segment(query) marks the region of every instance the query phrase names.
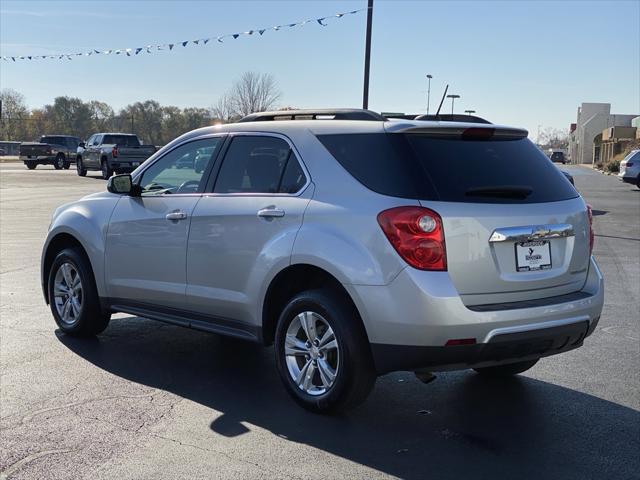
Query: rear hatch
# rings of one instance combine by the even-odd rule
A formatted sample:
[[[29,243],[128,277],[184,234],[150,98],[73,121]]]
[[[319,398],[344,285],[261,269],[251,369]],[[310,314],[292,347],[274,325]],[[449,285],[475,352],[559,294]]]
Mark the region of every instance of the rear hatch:
[[[19,150],[20,156],[33,157],[51,155],[51,145],[35,142],[30,143],[22,143]]]
[[[589,260],[589,222],[585,204],[571,184],[543,153],[526,138],[527,132],[522,130],[442,122],[426,128],[413,125],[389,124],[386,133],[344,135],[319,135],[320,140],[350,173],[371,190],[388,195],[419,200],[420,204],[438,213],[442,219],[445,235],[447,270],[464,303],[474,305],[531,300],[580,291],[586,279]]]

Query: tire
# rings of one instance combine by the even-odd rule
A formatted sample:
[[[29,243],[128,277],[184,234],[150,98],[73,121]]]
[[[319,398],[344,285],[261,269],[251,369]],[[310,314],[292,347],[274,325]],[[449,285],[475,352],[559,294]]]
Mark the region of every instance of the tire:
[[[34,170],[37,166],[37,163],[33,162],[27,162],[25,163],[26,167],[30,170]]]
[[[81,157],[76,158],[76,169],[78,176],[84,177],[87,173],[87,169],[85,168]]]
[[[333,413],[353,408],[364,401],[372,389],[377,376],[374,369],[369,345],[365,330],[353,306],[330,290],[322,289],[302,292],[291,299],[282,312],[278,321],[275,338],[275,351],[277,368],[286,389],[296,402],[306,409],[316,413]],[[323,349],[322,344],[312,346],[302,340],[310,338],[306,334],[307,330],[302,325],[303,320],[307,324],[313,324],[317,334],[310,337],[328,340],[323,342],[328,348]],[[296,355],[286,356],[284,347],[293,345],[289,339],[296,337],[295,347]],[[335,342],[331,341],[328,329],[332,330]],[[304,378],[309,369],[313,370],[311,377]],[[294,379],[294,374],[303,379],[298,382]]]
[[[637,188],[639,188],[640,190],[640,175],[639,175],[636,180],[636,184]]]
[[[56,170],[60,170],[63,169],[66,162],[65,157],[62,155],[58,155],[54,161],[54,167]]]
[[[103,180],[107,180],[113,175],[113,171],[108,162],[105,158],[101,162],[101,170]]]
[[[68,161],[66,161],[63,168],[66,170],[68,170],[70,167],[70,162]]]
[[[60,251],[53,261],[48,280],[48,289],[49,303],[54,319],[59,327],[64,333],[74,336],[91,336],[101,333],[108,325],[110,318],[110,313],[104,313],[101,309],[94,277],[89,261],[81,251],[75,248],[70,248]]]
[[[538,358],[534,360],[513,363],[491,367],[478,368],[474,369],[478,374],[489,377],[506,377],[519,374],[533,367],[538,362]]]

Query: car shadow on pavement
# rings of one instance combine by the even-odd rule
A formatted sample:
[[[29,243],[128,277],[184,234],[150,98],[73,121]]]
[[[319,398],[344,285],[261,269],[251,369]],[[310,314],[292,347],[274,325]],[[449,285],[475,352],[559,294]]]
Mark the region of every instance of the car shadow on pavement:
[[[216,410],[215,418],[202,420],[210,423],[212,434],[232,438],[246,434],[253,425],[293,442],[300,443],[401,478],[535,478],[633,478],[640,470],[638,430],[640,423],[640,412],[584,393],[522,376],[499,381],[483,379],[469,371],[441,374],[435,382],[423,386],[411,373],[402,372],[380,377],[370,397],[361,407],[340,416],[323,416],[310,413],[297,406],[284,391],[275,368],[273,349],[235,339],[197,332],[136,317],[114,318],[108,329],[96,339],[76,339],[57,332],[59,340],[72,351],[101,369],[128,380],[167,391]]]

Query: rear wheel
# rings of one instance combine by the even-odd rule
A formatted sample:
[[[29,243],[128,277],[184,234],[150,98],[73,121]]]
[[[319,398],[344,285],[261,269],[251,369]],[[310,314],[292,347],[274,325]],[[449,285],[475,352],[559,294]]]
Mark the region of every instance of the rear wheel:
[[[504,377],[516,375],[532,368],[538,361],[538,359],[535,360],[513,363],[491,367],[478,368],[474,369],[478,374],[489,377]]]
[[[48,294],[51,311],[58,326],[65,333],[76,336],[87,336],[99,334],[107,327],[111,314],[102,312],[95,282],[90,264],[82,252],[74,248],[69,248],[61,251],[55,258],[50,271],[48,282]]]
[[[86,176],[87,172],[87,171],[84,165],[81,157],[76,158],[76,166],[77,174],[82,177]]]
[[[55,160],[54,163],[54,168],[57,170],[63,169],[66,163],[64,155],[58,155]]]
[[[109,165],[108,161],[104,158],[101,163],[101,168],[102,178],[106,180],[107,180],[113,175],[113,171]]]
[[[376,378],[367,338],[357,313],[350,304],[330,290],[321,289],[302,292],[291,299],[282,312],[277,325],[275,341],[276,364],[281,378],[289,394],[304,408],[319,413],[335,412],[354,407],[363,402],[373,388]]]
[[[28,169],[31,170],[35,169],[37,167],[37,163],[33,162],[26,162],[25,164]]]

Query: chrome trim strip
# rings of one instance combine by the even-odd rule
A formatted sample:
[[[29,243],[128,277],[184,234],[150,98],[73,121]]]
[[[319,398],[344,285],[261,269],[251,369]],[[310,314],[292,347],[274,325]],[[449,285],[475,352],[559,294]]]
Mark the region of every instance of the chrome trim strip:
[[[522,242],[542,240],[556,238],[562,238],[574,236],[574,227],[570,224],[549,224],[545,225],[523,226],[499,228],[494,230],[489,239],[489,243],[506,242]]]
[[[489,331],[481,343],[487,343],[495,336],[505,334],[518,333],[530,331],[534,331],[577,323],[581,323],[587,321],[591,324],[592,320],[586,315],[582,316],[563,319],[543,322],[539,323],[497,328]]]

